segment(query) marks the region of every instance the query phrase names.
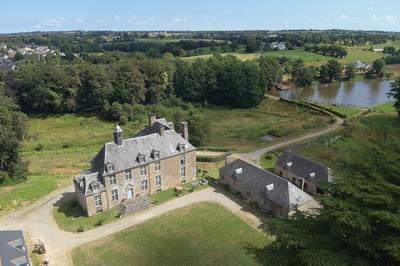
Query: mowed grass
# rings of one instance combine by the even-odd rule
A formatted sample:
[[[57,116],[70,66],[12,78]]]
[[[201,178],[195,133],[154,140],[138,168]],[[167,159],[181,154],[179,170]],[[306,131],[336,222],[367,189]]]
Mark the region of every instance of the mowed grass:
[[[220,205],[209,203],[199,203],[185,208],[179,209],[117,233],[111,236],[74,249],[72,255],[74,265],[194,265],[257,265],[245,248],[252,246],[260,247],[269,244],[271,240]]]
[[[350,118],[361,113],[363,110],[359,108],[355,108],[346,106],[332,105],[321,105],[327,108],[337,112],[345,115],[347,117],[345,118]]]
[[[284,137],[288,137],[306,132],[307,131],[321,128],[328,125],[330,121],[330,117],[303,107],[280,101],[269,99],[265,99],[258,107],[250,109],[231,109],[212,107],[204,109],[210,122],[210,131],[207,142],[205,146],[215,148],[221,148],[240,151],[246,151],[268,144],[268,142],[260,139],[271,132],[278,133]]]
[[[23,143],[22,152],[22,158],[29,162],[29,169],[27,181],[16,185],[5,187],[0,187],[0,215],[17,208],[28,204],[48,194],[53,191],[58,187],[62,185],[72,184],[72,178],[83,170],[89,168],[91,159],[100,149],[105,142],[112,141],[112,132],[114,125],[113,123],[101,121],[95,116],[63,115],[58,116],[40,117],[29,117],[29,138]],[[143,126],[145,121],[127,124],[125,134],[128,136]]]
[[[397,114],[395,107],[393,102],[389,102],[385,103],[372,106],[372,110],[382,113]]]

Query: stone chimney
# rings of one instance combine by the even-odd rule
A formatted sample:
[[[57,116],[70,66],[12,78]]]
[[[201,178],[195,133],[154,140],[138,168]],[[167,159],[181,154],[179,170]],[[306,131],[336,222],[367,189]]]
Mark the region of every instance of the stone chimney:
[[[122,145],[123,141],[123,131],[122,129],[118,124],[117,122],[113,133],[114,137],[114,143],[118,145],[118,146]]]
[[[154,114],[150,114],[149,117],[149,127],[153,125],[155,123],[156,119],[156,115]]]
[[[161,125],[160,124],[159,131],[160,136],[164,136],[164,133],[165,129],[163,125]]]
[[[180,122],[181,134],[182,137],[187,141],[189,141],[188,124],[187,122]]]
[[[227,165],[231,163],[232,161],[232,153],[228,153],[225,158],[225,165]]]

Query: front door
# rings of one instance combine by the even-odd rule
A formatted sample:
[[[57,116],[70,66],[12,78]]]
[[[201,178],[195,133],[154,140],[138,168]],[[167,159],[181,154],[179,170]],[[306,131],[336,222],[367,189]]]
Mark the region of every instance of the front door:
[[[127,199],[129,199],[133,197],[133,189],[129,189],[128,191],[127,189]]]

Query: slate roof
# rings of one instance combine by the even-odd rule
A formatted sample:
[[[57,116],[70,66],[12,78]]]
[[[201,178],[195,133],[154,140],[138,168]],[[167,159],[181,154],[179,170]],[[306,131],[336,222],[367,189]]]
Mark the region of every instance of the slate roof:
[[[177,147],[183,145],[185,152],[195,150],[195,147],[192,145],[173,129],[173,124],[163,119],[157,119],[153,125],[146,128],[133,138],[123,140],[122,145],[118,145],[113,142],[106,143],[97,154],[92,161],[92,167],[90,171],[79,176],[75,177],[74,181],[85,195],[89,195],[94,192],[90,189],[90,184],[101,180],[101,176],[109,175],[116,172],[120,172],[129,169],[148,164],[154,160],[153,156],[154,152],[158,152],[160,160],[181,154]],[[144,163],[139,163],[138,155],[143,155],[145,159]],[[114,171],[105,171],[108,165],[114,166]],[[164,127],[164,131],[162,135],[160,133],[160,127]]]
[[[295,175],[306,179],[313,183],[317,184],[323,182],[333,182],[333,177],[329,168],[306,157],[289,150],[285,150],[282,154],[277,160],[276,165],[280,168],[287,170]],[[314,173],[314,176],[310,175],[310,174]],[[291,163],[291,166],[287,165],[289,164]]]
[[[74,181],[79,188],[85,196],[91,195],[95,192],[100,192],[105,191],[105,187],[104,186],[101,182],[101,180],[98,172],[92,172],[88,171],[90,172],[84,173],[82,174],[76,177],[75,177]],[[93,189],[97,184],[98,186],[98,190],[94,191],[94,189]]]
[[[238,159],[220,169],[220,173],[225,176],[235,176],[237,182],[244,186],[249,187],[252,192],[256,191],[260,193],[263,197],[272,201],[286,210],[292,210],[295,205],[300,206],[312,200],[312,197],[287,180],[243,160]],[[273,184],[273,188],[271,191],[267,191],[266,186]],[[241,167],[242,172],[238,174],[235,171]]]
[[[28,254],[26,247],[24,238],[22,230],[18,230],[14,231],[0,231],[0,265],[5,266],[25,266],[30,265]]]

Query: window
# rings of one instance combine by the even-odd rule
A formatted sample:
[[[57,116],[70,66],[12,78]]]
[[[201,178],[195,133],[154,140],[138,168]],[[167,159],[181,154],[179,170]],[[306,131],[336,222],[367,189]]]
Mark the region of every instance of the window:
[[[185,165],[185,154],[183,154],[185,153],[181,154],[180,159],[180,163],[181,165]]]
[[[115,171],[115,166],[111,165],[108,167],[108,171],[110,172]]]
[[[94,184],[92,188],[94,192],[99,191],[99,185],[98,184]]]
[[[118,199],[118,191],[119,190],[115,189],[111,191],[112,197],[112,201],[117,201]]]
[[[155,160],[160,159],[160,155],[159,152],[155,151],[154,150],[154,155],[153,155]]]
[[[125,179],[127,180],[131,180],[132,178],[131,170],[126,170],[125,173]]]
[[[141,176],[146,176],[147,174],[147,170],[146,166],[141,166],[140,170],[141,172]]]
[[[95,205],[96,207],[100,207],[102,205],[101,196],[99,195],[95,195],[94,197],[95,201]]]
[[[155,171],[160,171],[161,167],[160,165],[160,161],[156,161],[155,164]]]
[[[111,175],[110,178],[110,185],[115,185],[116,183],[116,176],[115,175]]]
[[[144,163],[145,161],[145,156],[140,154],[139,153],[138,158],[139,163]]]
[[[184,152],[185,150],[185,145],[183,144],[178,144],[178,148],[179,152]]]
[[[186,171],[185,166],[182,166],[180,169],[180,174],[181,178],[185,178],[186,175]]]
[[[161,175],[157,175],[156,178],[156,186],[161,186]]]
[[[148,181],[146,180],[142,180],[141,183],[141,187],[142,191],[144,191],[148,189]]]

